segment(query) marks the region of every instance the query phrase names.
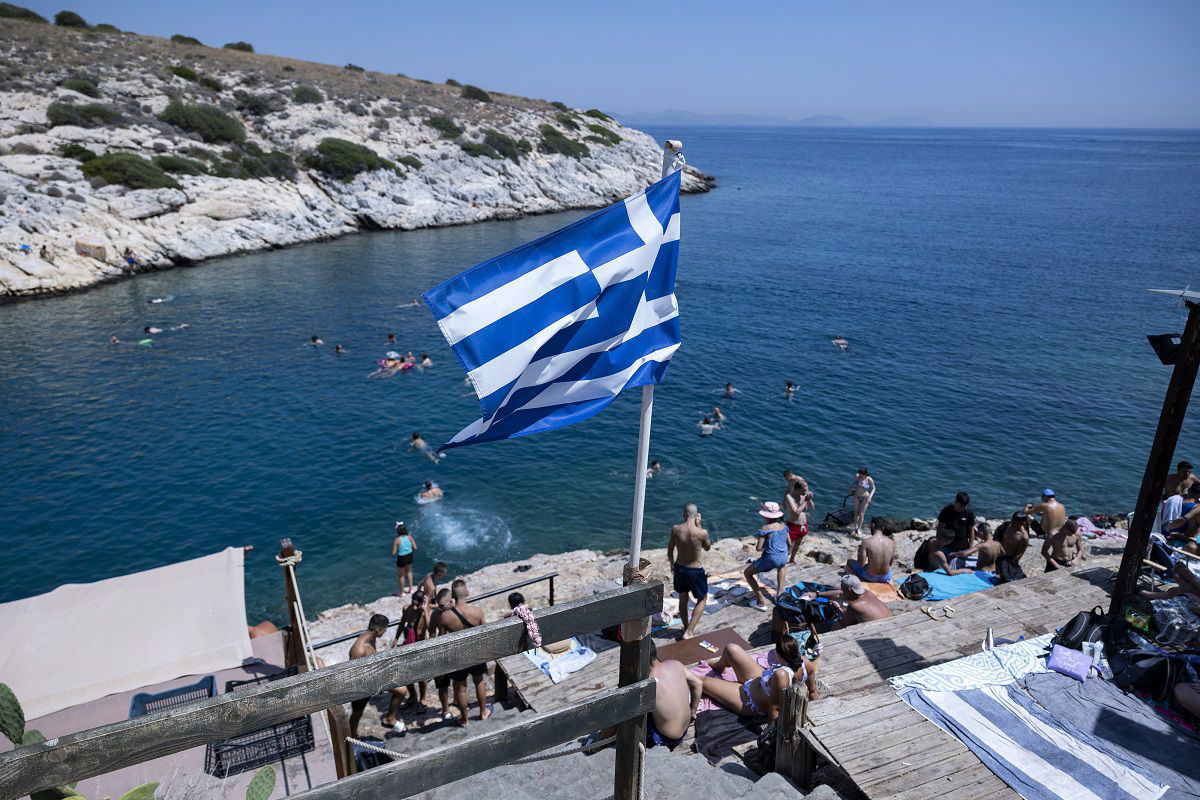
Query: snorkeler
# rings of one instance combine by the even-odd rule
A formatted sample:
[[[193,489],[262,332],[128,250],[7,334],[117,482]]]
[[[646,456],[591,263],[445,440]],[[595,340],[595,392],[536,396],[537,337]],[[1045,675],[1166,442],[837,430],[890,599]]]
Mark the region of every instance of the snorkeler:
[[[317,335],[313,335],[310,340],[310,345],[314,347],[325,344]]]
[[[411,437],[410,448],[416,450],[427,457],[436,464],[444,455],[436,453],[423,439],[419,432],[414,432]]]
[[[839,335],[832,340],[832,344],[843,352],[847,350],[849,343],[846,339]]]

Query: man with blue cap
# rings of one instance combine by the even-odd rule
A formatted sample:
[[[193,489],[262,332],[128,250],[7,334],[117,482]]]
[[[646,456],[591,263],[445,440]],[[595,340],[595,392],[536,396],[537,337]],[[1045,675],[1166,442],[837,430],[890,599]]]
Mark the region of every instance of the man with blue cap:
[[[1057,499],[1053,489],[1047,488],[1042,491],[1042,500],[1038,505],[1026,504],[1025,513],[1031,517],[1033,531],[1037,535],[1048,537],[1056,533],[1066,520],[1067,516],[1065,508]],[[1033,516],[1040,514],[1040,521]]]

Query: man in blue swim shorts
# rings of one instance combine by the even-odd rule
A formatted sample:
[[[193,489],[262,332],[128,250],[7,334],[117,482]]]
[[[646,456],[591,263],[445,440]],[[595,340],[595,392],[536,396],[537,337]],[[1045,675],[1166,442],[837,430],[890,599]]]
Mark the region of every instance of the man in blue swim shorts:
[[[701,526],[701,515],[695,503],[687,503],[683,511],[683,521],[672,527],[667,548],[667,557],[672,569],[673,587],[679,596],[679,615],[683,624],[682,639],[693,635],[703,612],[708,592],[708,581],[706,573],[701,565],[702,553],[712,548],[708,531]],[[688,602],[689,593],[696,602],[689,621]]]
[[[876,517],[871,520],[871,535],[859,543],[858,558],[848,559],[845,569],[859,577],[863,581],[877,583],[890,583],[892,578],[891,569],[895,555],[894,540],[886,531],[881,518]]]

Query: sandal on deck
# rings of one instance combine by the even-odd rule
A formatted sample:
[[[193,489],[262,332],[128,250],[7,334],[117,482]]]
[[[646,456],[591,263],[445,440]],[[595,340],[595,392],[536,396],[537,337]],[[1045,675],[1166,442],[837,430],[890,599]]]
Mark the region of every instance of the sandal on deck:
[[[928,606],[924,606],[919,610],[926,614],[931,620],[935,620],[936,618],[933,613],[933,609]]]
[[[956,610],[951,606],[944,606],[943,611],[945,618],[953,618],[956,612]]]

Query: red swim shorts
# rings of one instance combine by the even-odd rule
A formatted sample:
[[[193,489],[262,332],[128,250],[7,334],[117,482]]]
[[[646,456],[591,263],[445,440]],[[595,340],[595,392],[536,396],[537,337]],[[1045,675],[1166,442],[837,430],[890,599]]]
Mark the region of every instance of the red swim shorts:
[[[789,538],[792,542],[800,541],[808,532],[808,527],[806,523],[804,524],[788,523],[787,527]]]

